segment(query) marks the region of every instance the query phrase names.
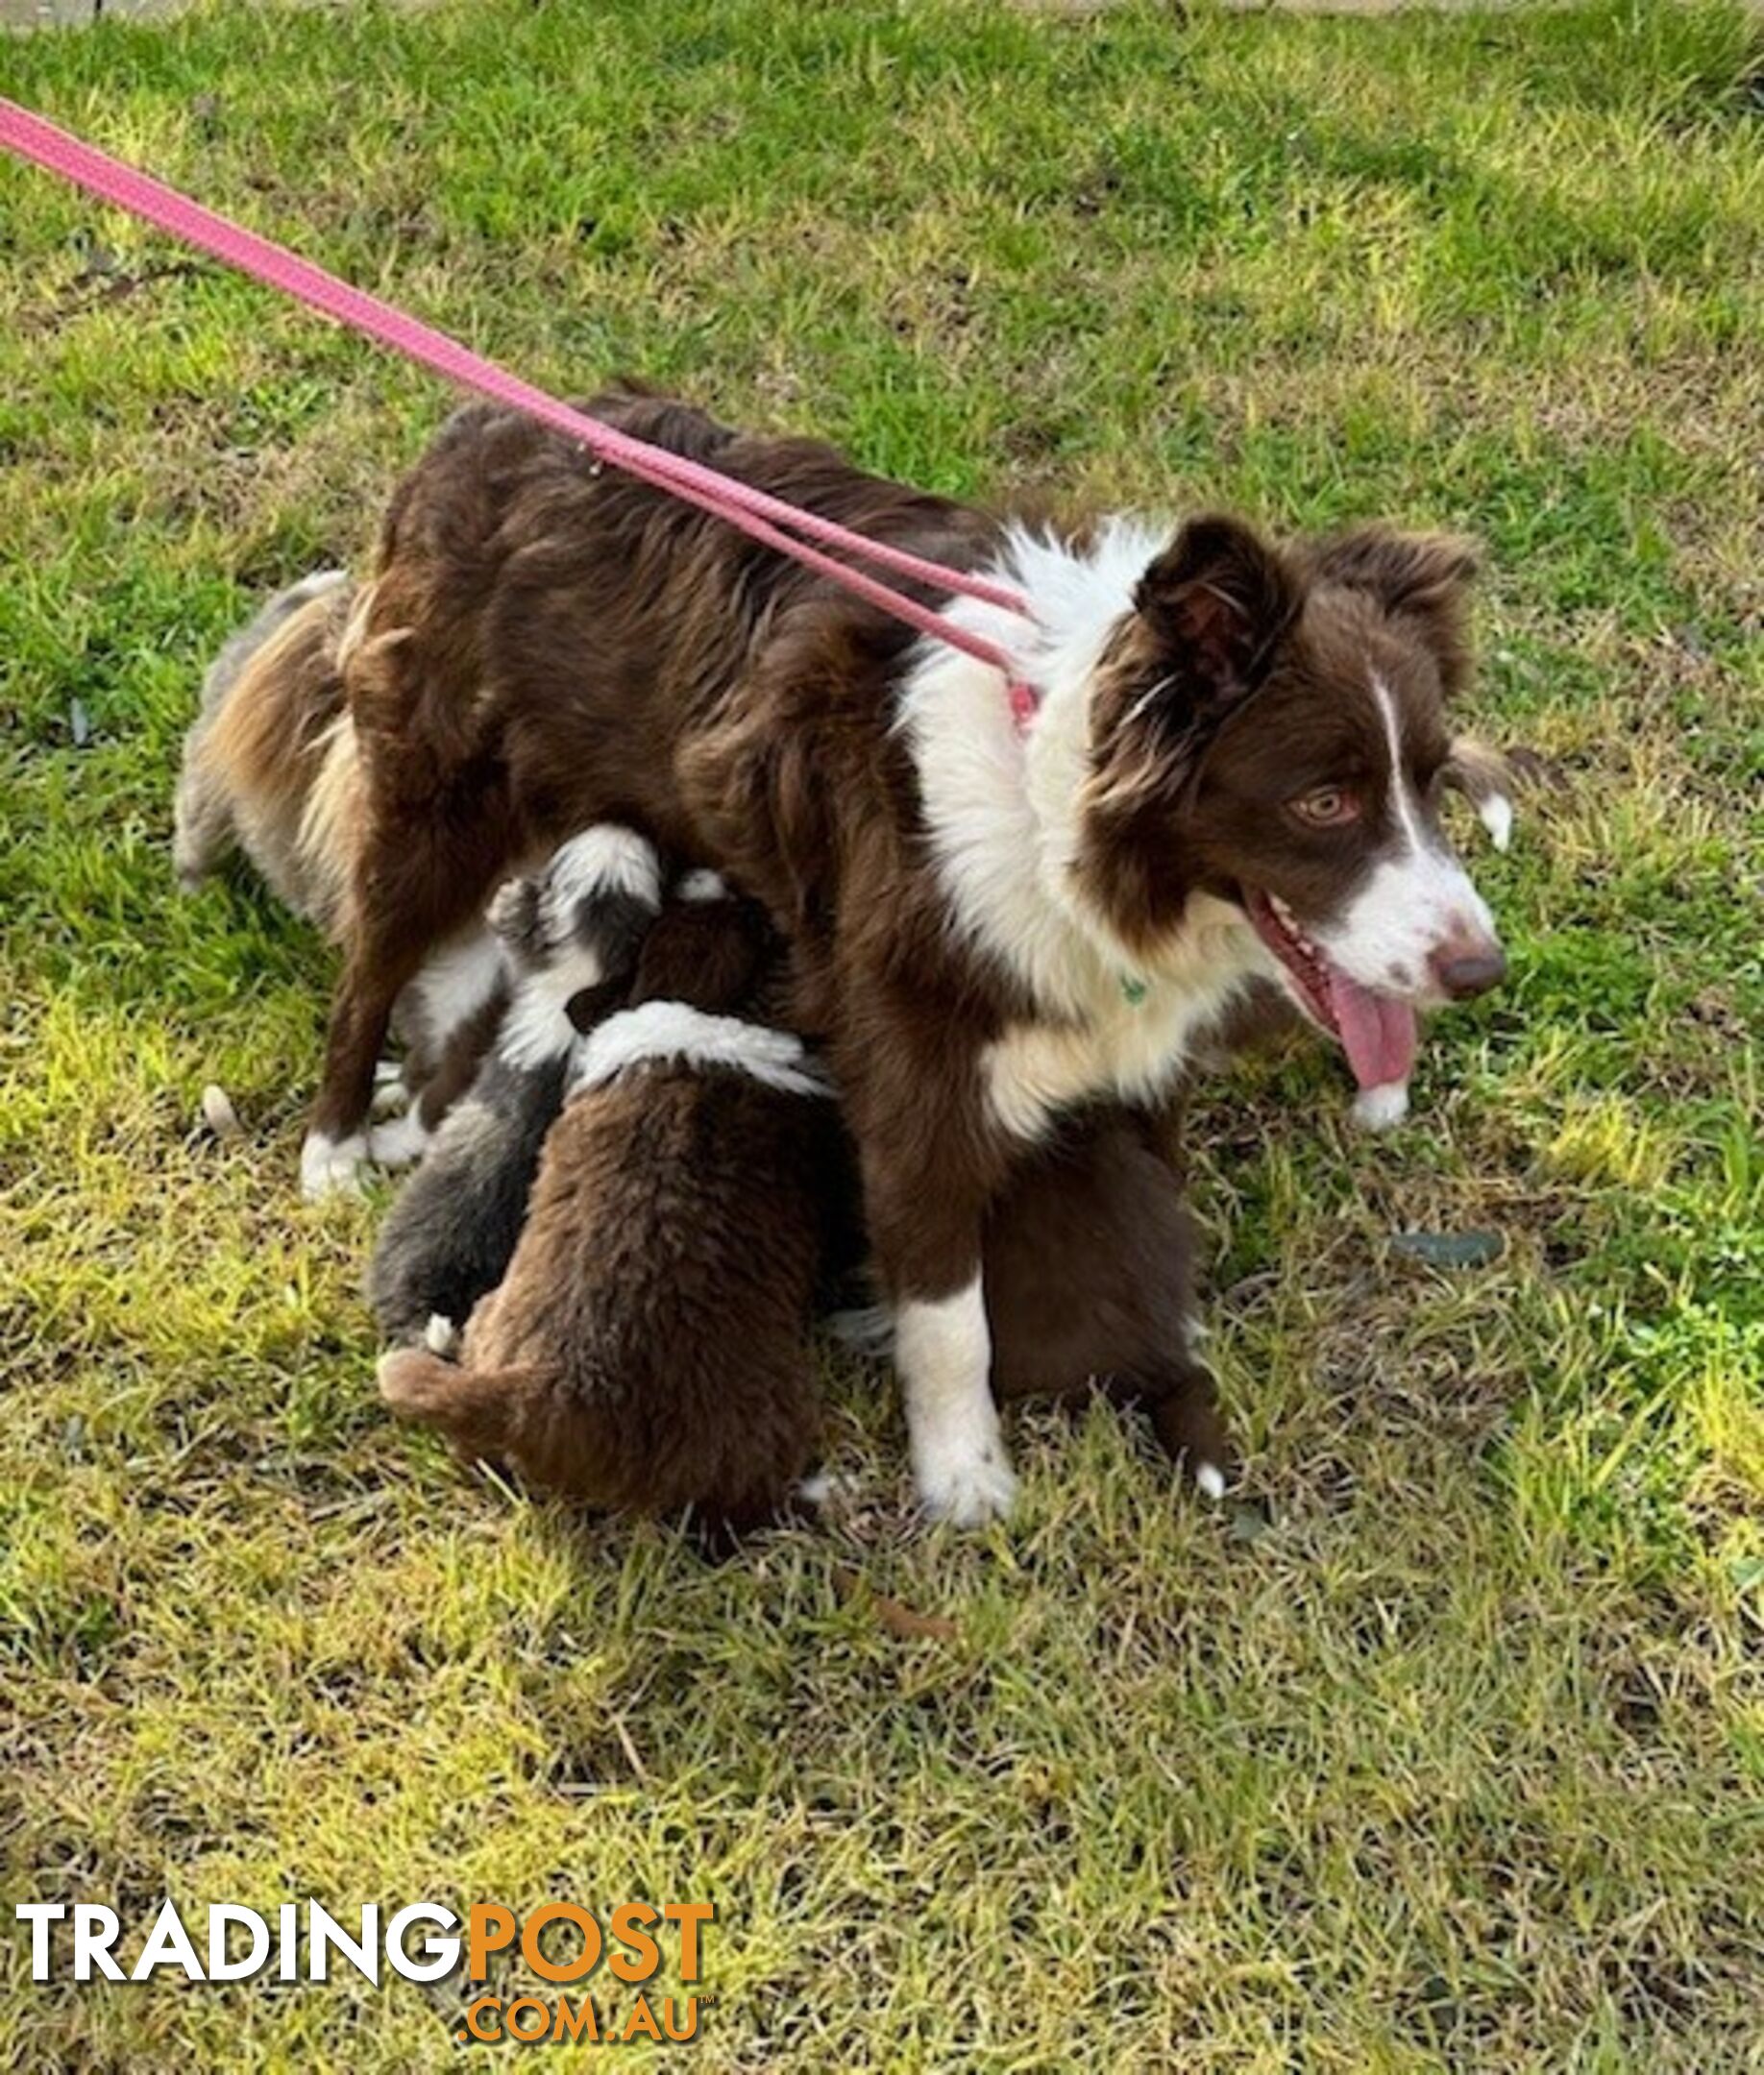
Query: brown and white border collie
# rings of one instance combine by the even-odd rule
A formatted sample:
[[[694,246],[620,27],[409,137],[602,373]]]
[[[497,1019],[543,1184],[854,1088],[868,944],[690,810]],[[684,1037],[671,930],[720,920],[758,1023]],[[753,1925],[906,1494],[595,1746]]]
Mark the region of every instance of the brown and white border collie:
[[[713,865],[764,903],[791,941],[793,971],[782,1021],[824,1046],[858,1150],[867,1222],[891,1305],[918,1491],[931,1514],[975,1524],[1006,1508],[1014,1483],[987,1383],[990,1347],[980,1268],[983,1221],[1006,1176],[1063,1114],[1088,1102],[1159,1105],[1205,1036],[1257,980],[1274,979],[1345,1051],[1374,1121],[1399,1110],[1416,1044],[1416,1012],[1483,991],[1504,970],[1489,914],[1441,831],[1435,806],[1451,745],[1445,712],[1469,676],[1463,621],[1473,556],[1460,540],[1371,527],[1281,546],[1233,518],[1199,517],[1173,530],[1125,519],[1068,533],[1027,525],[869,476],[819,443],[738,434],[684,404],[619,392],[587,406],[607,421],[916,551],[996,574],[1030,600],[1035,625],[970,600],[946,609],[1019,652],[1041,696],[1038,719],[1019,735],[996,671],[931,642],[514,414],[479,406],[456,414],[395,493],[342,664],[349,814],[330,817],[345,959],[303,1170],[309,1183],[351,1174],[362,1154],[375,1065],[395,1002],[428,957],[467,932],[499,877],[585,825],[614,819],[643,830],[673,862]]]

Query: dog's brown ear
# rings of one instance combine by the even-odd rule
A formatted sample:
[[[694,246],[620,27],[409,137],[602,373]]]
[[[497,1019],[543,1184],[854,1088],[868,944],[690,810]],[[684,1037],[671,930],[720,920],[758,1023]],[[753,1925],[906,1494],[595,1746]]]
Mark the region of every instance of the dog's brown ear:
[[[759,980],[769,940],[768,925],[762,912],[751,902],[738,898],[712,905],[719,925],[709,935],[696,978],[697,998],[715,1012],[727,1013],[745,1009]]]
[[[1229,516],[1208,515],[1187,522],[1169,547],[1144,571],[1135,595],[1136,613],[1155,643],[1159,703],[1174,718],[1188,718],[1217,708],[1253,690],[1265,673],[1274,650],[1296,616],[1303,598],[1298,577],[1283,554],[1246,524]]]
[[[1315,543],[1311,550],[1317,575],[1324,580],[1368,591],[1389,611],[1427,611],[1461,596],[1480,572],[1481,552],[1478,544],[1466,536],[1444,532],[1408,533],[1378,524],[1350,528]]]
[[[1390,616],[1408,621],[1433,653],[1447,695],[1458,692],[1469,673],[1467,628],[1469,591],[1482,564],[1479,545],[1465,536],[1443,532],[1406,533],[1378,524],[1352,528],[1313,543],[1306,557],[1318,580],[1368,593]]]

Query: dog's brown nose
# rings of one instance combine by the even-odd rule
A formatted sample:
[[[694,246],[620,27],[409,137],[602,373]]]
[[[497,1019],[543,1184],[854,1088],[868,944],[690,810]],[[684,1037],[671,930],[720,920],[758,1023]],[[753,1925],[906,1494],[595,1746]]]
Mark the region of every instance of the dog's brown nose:
[[[1484,993],[1503,982],[1507,965],[1502,946],[1493,938],[1475,933],[1450,939],[1433,952],[1431,963],[1435,981],[1444,993],[1453,1000],[1466,1000]]]

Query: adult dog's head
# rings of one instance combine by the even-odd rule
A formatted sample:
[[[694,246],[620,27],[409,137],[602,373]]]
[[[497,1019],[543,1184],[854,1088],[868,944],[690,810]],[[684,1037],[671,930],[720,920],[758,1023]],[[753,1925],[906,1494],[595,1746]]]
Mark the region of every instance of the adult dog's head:
[[[1191,896],[1206,892],[1241,910],[1264,950],[1269,968],[1308,1016],[1340,1040],[1362,1089],[1405,1082],[1416,1044],[1416,1012],[1480,994],[1502,979],[1506,964],[1488,911],[1441,829],[1436,809],[1453,749],[1446,709],[1469,671],[1463,616],[1474,553],[1462,540],[1370,527],[1283,549],[1234,519],[1208,516],[1189,522],[1145,570],[1104,655],[1090,705],[1090,770],[1081,804],[1075,869],[1084,899],[1149,969],[1179,936]]]

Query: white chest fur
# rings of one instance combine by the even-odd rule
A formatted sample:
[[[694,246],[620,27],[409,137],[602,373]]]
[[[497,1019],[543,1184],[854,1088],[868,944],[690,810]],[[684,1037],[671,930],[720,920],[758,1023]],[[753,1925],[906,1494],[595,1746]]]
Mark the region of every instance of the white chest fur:
[[[1153,980],[1136,1003],[1117,988],[1115,1001],[1080,1025],[1018,1023],[986,1050],[982,1062],[987,1102],[995,1121],[1014,1137],[1037,1137],[1058,1114],[1087,1101],[1113,1097],[1132,1103],[1154,1100],[1171,1086],[1191,1055],[1197,1041],[1248,977],[1248,968],[1223,960],[1215,967],[1175,980]]]
[[[913,754],[929,839],[955,932],[1015,977],[1041,1012],[1008,1030],[983,1056],[986,1097],[996,1122],[1015,1136],[1037,1136],[1060,1111],[1096,1098],[1152,1100],[1175,1080],[1200,1037],[1251,977],[1268,971],[1269,960],[1238,909],[1202,895],[1191,900],[1178,937],[1161,950],[1155,971],[1139,970],[1101,915],[1087,910],[1077,884],[1080,798],[1088,771],[1090,690],[1097,662],[1164,529],[1123,524],[1111,527],[1082,555],[1046,537],[1014,534],[997,574],[1034,600],[1034,630],[993,607],[960,599],[950,610],[979,632],[1021,653],[1043,696],[1027,739],[1017,734],[995,671],[952,647],[926,645],[904,687],[899,720]]]

